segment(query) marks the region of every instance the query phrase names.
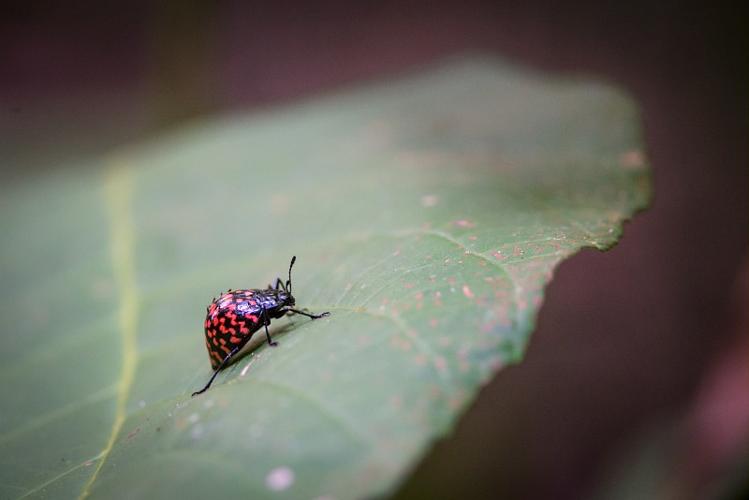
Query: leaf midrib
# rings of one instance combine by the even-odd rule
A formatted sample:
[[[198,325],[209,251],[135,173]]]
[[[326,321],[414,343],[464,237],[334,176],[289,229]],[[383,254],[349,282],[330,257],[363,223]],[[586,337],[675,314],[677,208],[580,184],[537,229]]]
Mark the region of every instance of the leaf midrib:
[[[104,194],[106,198],[111,230],[111,251],[113,272],[119,298],[119,330],[122,342],[122,369],[118,388],[116,412],[109,438],[101,454],[97,466],[88,482],[84,486],[79,499],[83,500],[90,495],[91,489],[113,448],[122,427],[127,417],[126,413],[129,396],[134,379],[138,356],[137,343],[137,326],[139,310],[139,304],[135,268],[135,233],[132,206],[132,197],[134,189],[133,171],[125,165],[116,165],[106,173],[104,185]]]

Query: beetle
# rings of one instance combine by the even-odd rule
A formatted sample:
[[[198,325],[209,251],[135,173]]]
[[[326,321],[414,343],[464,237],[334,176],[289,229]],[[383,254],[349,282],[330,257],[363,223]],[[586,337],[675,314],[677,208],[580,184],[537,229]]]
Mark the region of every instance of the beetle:
[[[295,308],[295,299],[292,294],[291,271],[297,256],[292,256],[288,272],[288,280],[284,283],[279,276],[274,285],[270,285],[265,289],[253,289],[229,290],[213,300],[207,308],[207,314],[204,324],[206,345],[214,372],[207,384],[200,390],[193,393],[192,397],[205,392],[211,385],[217,375],[241,350],[259,329],[264,326],[267,341],[270,346],[276,346],[277,342],[272,340],[268,328],[272,319],[276,319],[288,314],[300,314],[314,320],[331,315],[330,313],[312,314]]]

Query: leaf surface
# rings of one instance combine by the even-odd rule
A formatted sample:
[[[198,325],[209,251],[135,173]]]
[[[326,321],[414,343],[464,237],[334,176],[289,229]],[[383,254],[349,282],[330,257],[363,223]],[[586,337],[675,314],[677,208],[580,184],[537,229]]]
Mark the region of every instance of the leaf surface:
[[[649,202],[649,179],[642,155],[636,107],[616,90],[594,82],[549,79],[512,69],[493,59],[457,60],[411,77],[256,116],[200,124],[150,143],[121,150],[87,168],[60,170],[2,190],[2,369],[0,436],[0,498],[215,498],[362,498],[390,493],[439,436],[446,434],[483,385],[505,364],[520,361],[554,266],[583,247],[610,248],[620,236],[622,223]],[[299,256],[293,278],[297,304],[316,312],[331,310],[331,317],[315,321],[297,317],[274,320],[271,331],[281,345],[273,349],[254,337],[247,355],[221,373],[211,389],[200,397],[189,397],[211,376],[201,328],[207,303],[222,289],[263,287],[285,272],[291,255]]]

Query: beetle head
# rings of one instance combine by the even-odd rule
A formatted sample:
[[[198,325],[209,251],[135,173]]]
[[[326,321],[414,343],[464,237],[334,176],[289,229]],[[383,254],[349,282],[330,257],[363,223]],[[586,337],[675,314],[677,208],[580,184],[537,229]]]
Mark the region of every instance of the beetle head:
[[[282,290],[277,293],[278,303],[279,301],[279,306],[284,307],[284,306],[293,307],[295,306],[295,299],[291,293],[283,290]]]

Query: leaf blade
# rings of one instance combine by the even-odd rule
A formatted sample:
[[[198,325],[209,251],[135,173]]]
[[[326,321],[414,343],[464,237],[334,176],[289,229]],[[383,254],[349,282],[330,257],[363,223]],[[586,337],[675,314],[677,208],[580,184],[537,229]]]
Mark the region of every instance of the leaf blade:
[[[120,362],[68,364],[70,373],[106,373],[119,384],[115,401],[106,393],[109,408],[86,416],[100,429],[76,455],[75,468],[64,462],[34,473],[14,472],[18,485],[33,496],[59,486],[53,478],[84,477],[69,483],[68,494],[106,498],[132,495],[198,498],[218,489],[227,496],[329,495],[346,499],[388,493],[436,438],[446,433],[483,384],[505,364],[520,359],[555,265],[584,246],[608,249],[620,236],[620,224],[649,202],[649,178],[641,156],[635,107],[616,92],[593,83],[547,81],[514,71],[490,60],[458,62],[402,82],[337,96],[262,117],[200,126],[149,145],[119,152],[107,186],[132,185],[132,190],[109,189],[111,240],[102,244],[102,219],[93,208],[75,211],[87,227],[64,252],[83,290],[94,288],[103,268],[111,267],[102,312],[89,321],[110,349],[119,349]],[[209,375],[200,328],[202,312],[215,290],[262,286],[283,272],[292,253],[299,255],[294,280],[298,304],[334,312],[329,320],[275,320],[272,329],[282,346],[272,350],[254,338],[255,350],[225,371],[205,397],[188,397]],[[57,193],[63,215],[74,199],[95,199],[73,179]],[[98,256],[102,246],[112,246],[112,263],[87,266],[80,262],[81,241]],[[76,315],[91,305],[86,301],[63,301],[70,316],[59,325],[63,337],[72,339]],[[25,224],[23,200],[3,226],[17,232]],[[43,410],[54,413],[54,402],[23,396]],[[19,263],[23,241],[3,255]],[[63,441],[53,437],[50,453],[63,453]],[[18,286],[7,303],[23,304]],[[34,276],[34,266],[24,266],[18,276]],[[59,279],[49,296],[59,294],[65,280]],[[101,421],[109,421],[109,438],[103,438]],[[44,190],[30,190],[31,200],[39,200]],[[28,418],[28,409],[16,413],[18,423]],[[22,282],[9,267],[3,272]],[[24,350],[12,344],[11,355]]]

